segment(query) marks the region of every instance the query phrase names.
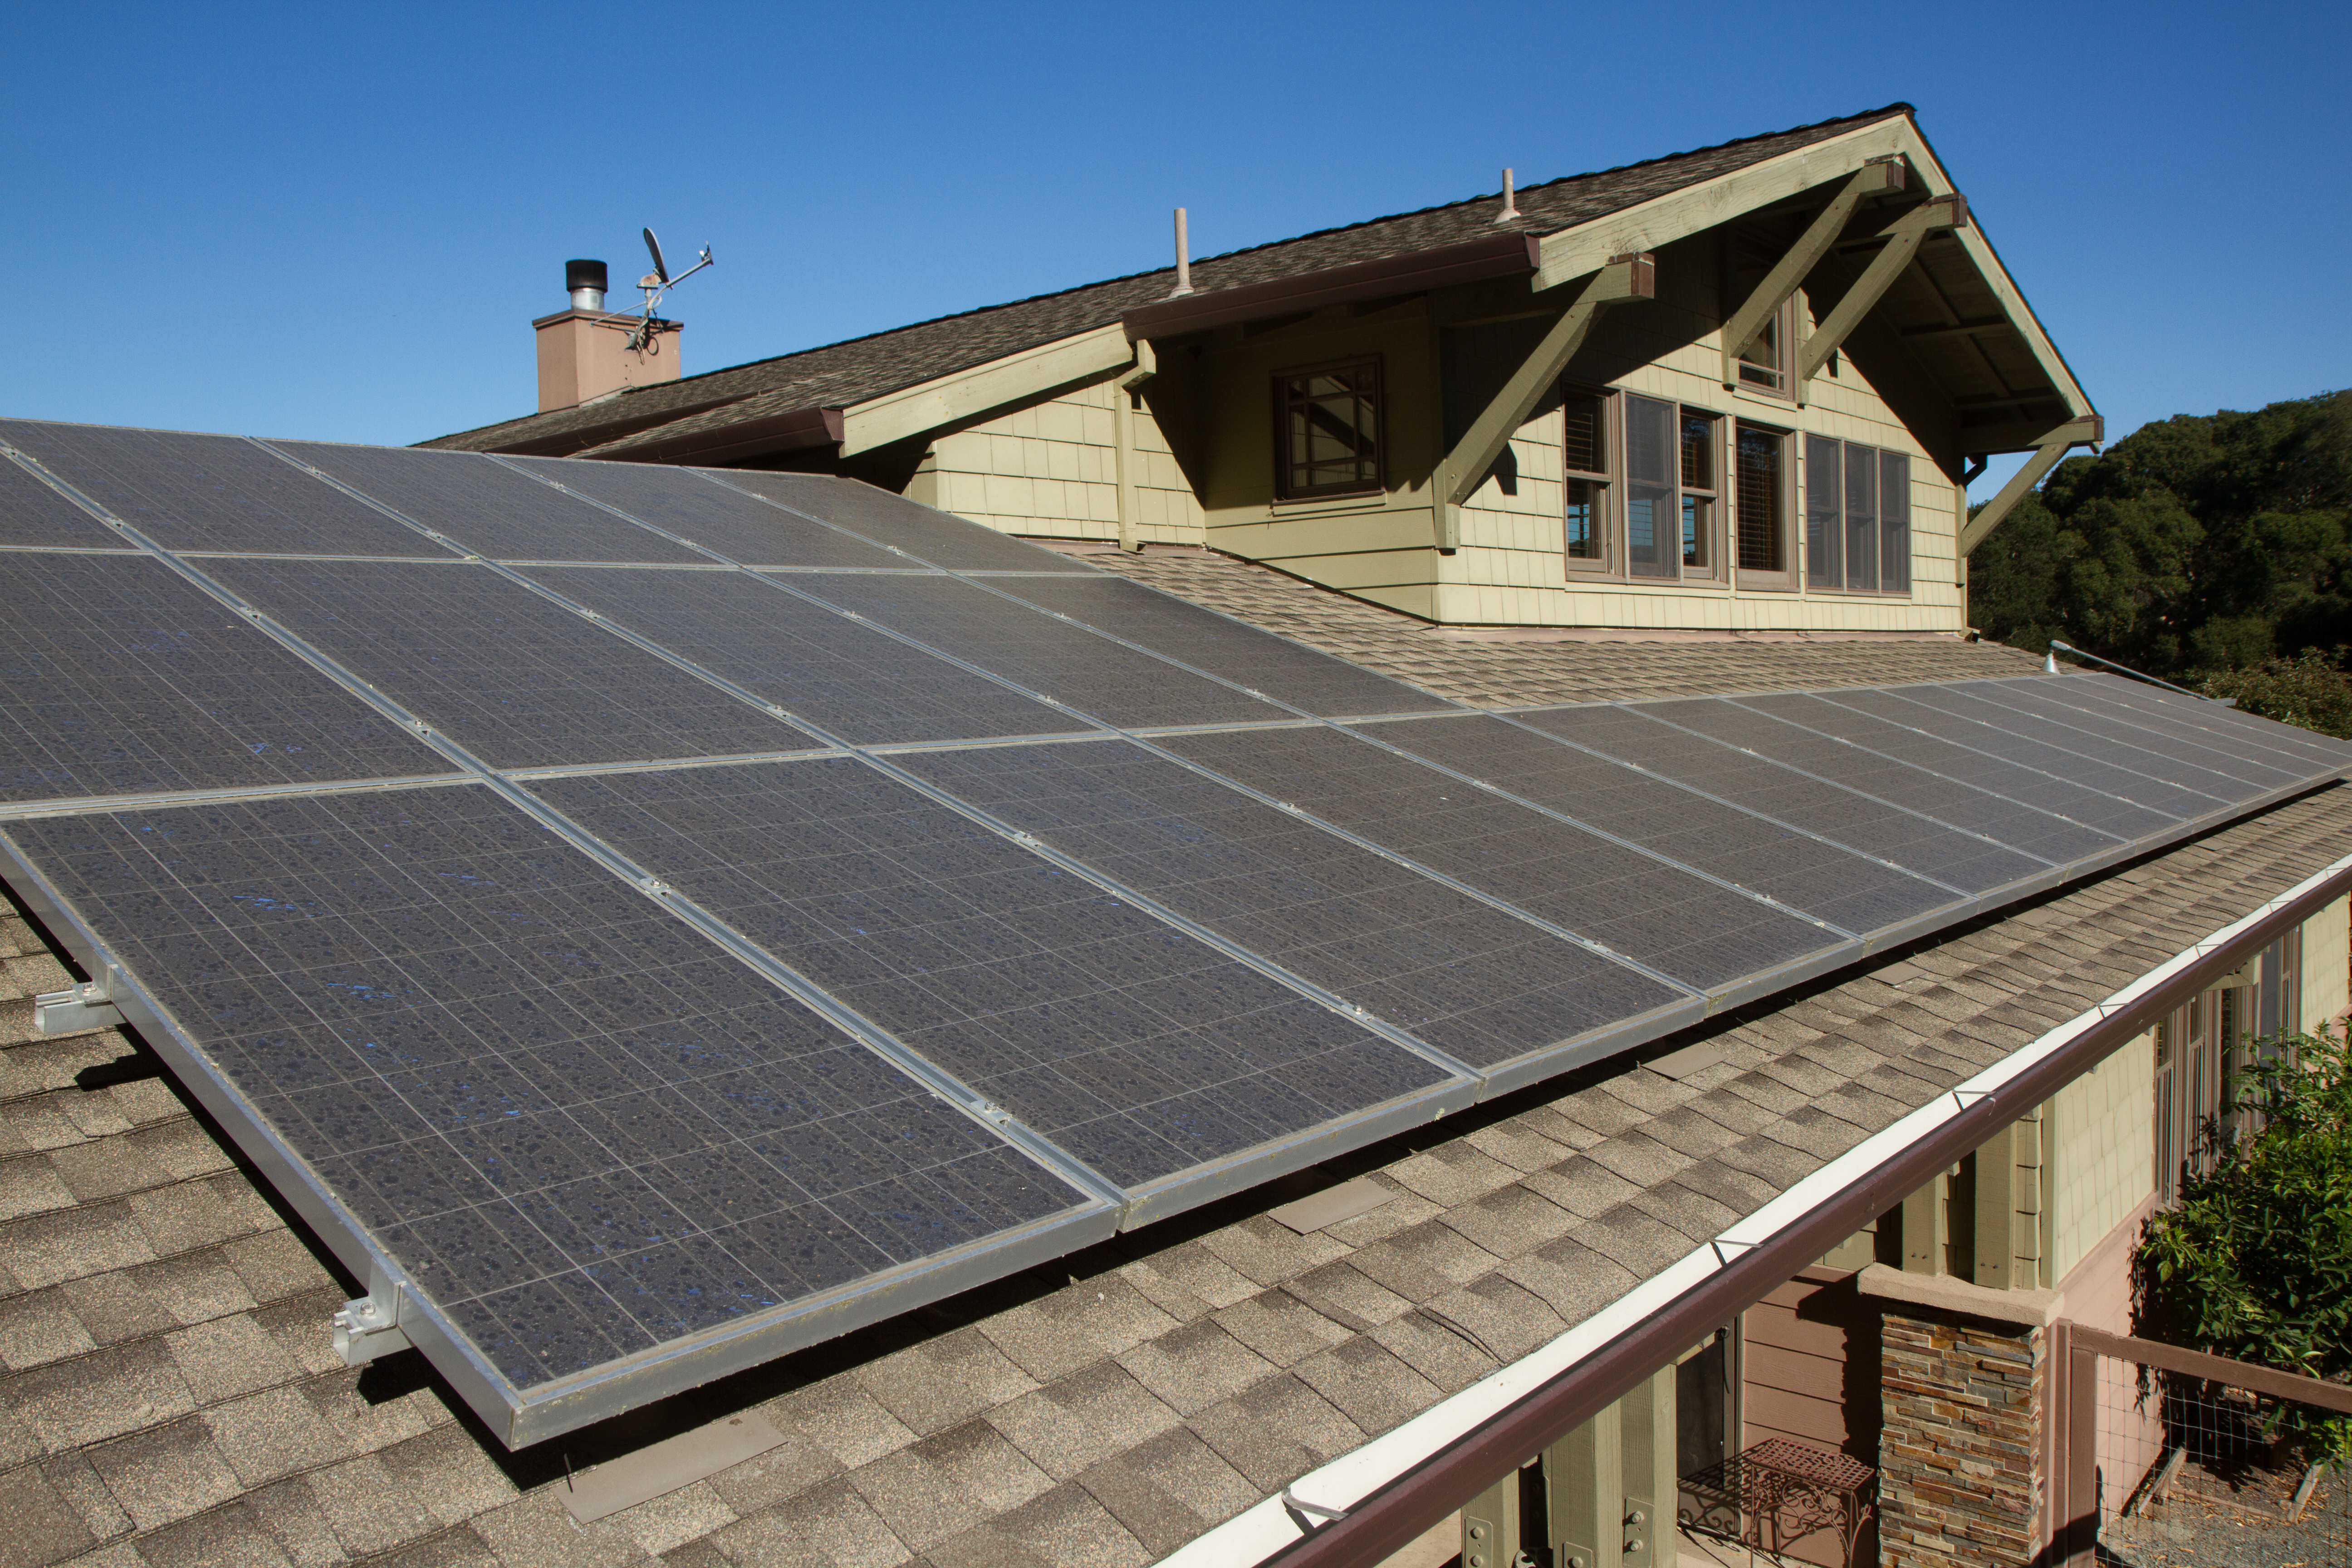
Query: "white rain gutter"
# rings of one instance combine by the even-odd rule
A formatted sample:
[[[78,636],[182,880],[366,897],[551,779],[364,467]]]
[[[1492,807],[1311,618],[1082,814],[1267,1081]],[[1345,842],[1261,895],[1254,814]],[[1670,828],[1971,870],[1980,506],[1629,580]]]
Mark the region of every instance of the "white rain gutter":
[[[1486,1376],[1366,1445],[1303,1475],[1276,1496],[1266,1498],[1161,1559],[1160,1568],[1223,1568],[1260,1563],[1297,1544],[1568,1373],[1623,1335],[1667,1312],[1673,1305],[1747,1253],[1780,1237],[2020,1077],[2200,963],[2223,953],[2273,917],[2352,872],[2351,854],[2146,973],[2105,998],[1849,1150],[1623,1297],[1527,1356]]]

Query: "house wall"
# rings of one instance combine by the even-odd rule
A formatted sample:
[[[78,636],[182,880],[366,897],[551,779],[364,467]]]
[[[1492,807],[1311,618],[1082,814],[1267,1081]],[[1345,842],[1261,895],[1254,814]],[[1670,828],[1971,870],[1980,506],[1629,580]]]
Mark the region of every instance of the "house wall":
[[[2305,1031],[2315,1031],[2323,1024],[2339,1020],[2352,1006],[2352,985],[2347,985],[2347,965],[2352,960],[2352,899],[2340,900],[2305,921],[2302,927],[2301,1018]]]
[[[2139,1035],[2044,1104],[2046,1278],[2063,1280],[2113,1232],[2137,1213],[2155,1188],[2153,1141],[2154,1035]]]
[[[1874,1467],[1878,1463],[1881,1420],[1878,1304],[1858,1296],[1851,1273],[1843,1268],[1811,1268],[1776,1289],[1742,1316],[1740,1448],[1780,1436],[1811,1447],[1839,1451]],[[1807,1563],[1841,1565],[1847,1560],[1822,1534],[1795,1543],[1789,1555]],[[1853,1562],[1876,1562],[1874,1526],[1859,1545]]]
[[[1558,411],[1544,411],[1513,439],[1517,495],[1491,477],[1463,509],[1460,552],[1440,559],[1439,619],[1506,625],[1568,625],[1635,627],[1948,632],[1963,628],[1962,595],[1957,584],[1956,490],[1950,479],[1849,359],[1809,385],[1807,407],[1720,384],[1719,283],[1711,237],[1668,247],[1659,258],[1657,300],[1610,310],[1570,368],[1571,377],[1795,432],[1822,434],[1911,456],[1913,590],[1907,597],[1755,589],[1738,583],[1642,586],[1595,579],[1571,580],[1562,555],[1562,422]],[[1793,514],[1802,517],[1803,441],[1792,443],[1798,478]]]
[[[1557,407],[1539,408],[1460,514],[1460,549],[1450,557],[1436,551],[1429,476],[1443,454],[1442,333],[1450,326],[1549,312],[1517,279],[1410,299],[1380,308],[1334,307],[1270,328],[1231,327],[1160,347],[1160,371],[1133,417],[1136,540],[1209,545],[1420,616],[1457,624],[1953,633],[1963,626],[1954,553],[1957,492],[1947,474],[1849,359],[1811,384],[1809,406],[1722,388],[1716,318],[1720,310],[1717,237],[1706,235],[1661,252],[1658,298],[1608,311],[1570,369],[1570,376],[1765,424],[1903,451],[1912,458],[1913,589],[1909,596],[1771,591],[1739,583],[1643,584],[1570,574],[1562,551],[1562,421]],[[910,494],[1011,532],[1107,539],[1118,533],[1115,387],[1106,382],[935,439]],[[1381,359],[1386,426],[1385,485],[1376,495],[1293,500],[1275,498],[1273,378],[1280,371],[1376,353]],[[1803,442],[1791,442],[1790,548],[1802,511]]]
[[[1008,532],[1057,538],[1115,540],[1120,536],[1120,405],[1129,395],[1108,380],[935,438],[908,489],[910,498]],[[1133,515],[1131,537],[1141,542],[1202,543],[1202,510],[1157,419],[1147,405],[1129,412],[1127,462]]]

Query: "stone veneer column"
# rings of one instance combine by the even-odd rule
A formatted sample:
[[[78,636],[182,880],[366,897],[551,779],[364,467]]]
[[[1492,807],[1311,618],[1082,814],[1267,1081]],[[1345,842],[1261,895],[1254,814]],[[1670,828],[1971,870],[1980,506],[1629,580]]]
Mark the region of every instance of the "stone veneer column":
[[[2021,1568],[2035,1557],[2045,1536],[2049,1328],[2063,1309],[2056,1291],[1998,1291],[1947,1277],[1913,1274],[1873,1265],[1857,1282],[1864,1294],[1887,1300],[1883,1318],[1881,1393],[1883,1413],[1878,1501],[1881,1568]]]

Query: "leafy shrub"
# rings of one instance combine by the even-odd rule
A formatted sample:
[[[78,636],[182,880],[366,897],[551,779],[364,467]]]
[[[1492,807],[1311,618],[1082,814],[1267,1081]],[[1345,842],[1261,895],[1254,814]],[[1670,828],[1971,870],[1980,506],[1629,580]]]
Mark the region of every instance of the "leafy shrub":
[[[2234,698],[2241,710],[2336,737],[2352,740],[2352,679],[2341,667],[2352,650],[2339,646],[2332,656],[2307,647],[2298,658],[2272,658],[2242,668],[2228,669],[2205,677],[2200,687],[2207,696]]]
[[[2221,1355],[2342,1383],[2352,1373],[2352,1030],[2338,1034],[2286,1037],[2231,1083],[2236,1105],[2260,1131],[2231,1146],[2207,1129],[2208,1170],[2185,1181],[2179,1204],[2151,1217],[2137,1253],[2144,1322],[2155,1336]],[[2352,1419],[2289,1405],[2275,1414],[2274,1429],[2297,1436],[2311,1460],[2352,1458]]]

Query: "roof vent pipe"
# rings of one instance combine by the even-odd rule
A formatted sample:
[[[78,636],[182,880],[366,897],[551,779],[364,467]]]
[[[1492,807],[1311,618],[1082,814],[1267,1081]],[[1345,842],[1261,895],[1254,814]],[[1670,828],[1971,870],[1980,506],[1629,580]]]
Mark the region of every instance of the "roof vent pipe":
[[[1516,206],[1513,168],[1507,167],[1502,170],[1502,208],[1496,220],[1498,224],[1514,220],[1521,216]]]
[[[566,286],[574,310],[588,311],[603,311],[608,284],[608,272],[605,261],[593,259],[572,259],[566,262]]]
[[[1180,207],[1174,209],[1174,231],[1177,284],[1171,297],[1189,295],[1193,291],[1190,278],[1187,208]]]

